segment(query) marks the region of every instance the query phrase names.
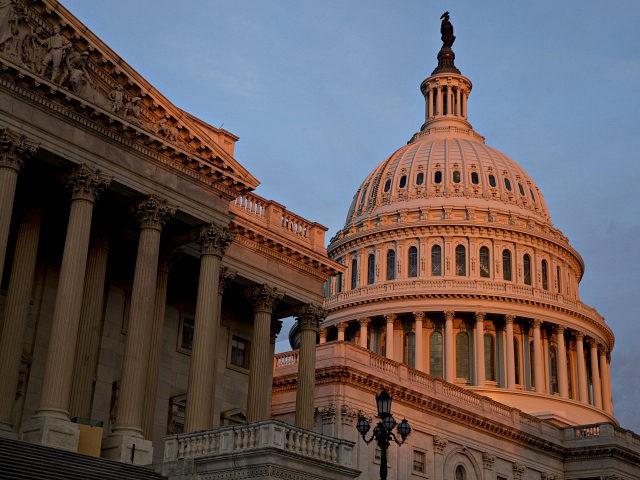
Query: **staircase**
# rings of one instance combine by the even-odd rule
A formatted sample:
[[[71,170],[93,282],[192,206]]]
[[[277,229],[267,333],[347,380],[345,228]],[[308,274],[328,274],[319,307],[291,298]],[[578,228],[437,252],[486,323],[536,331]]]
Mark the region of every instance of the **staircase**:
[[[148,468],[85,455],[0,437],[0,479],[5,480],[128,480],[166,480],[166,478]]]

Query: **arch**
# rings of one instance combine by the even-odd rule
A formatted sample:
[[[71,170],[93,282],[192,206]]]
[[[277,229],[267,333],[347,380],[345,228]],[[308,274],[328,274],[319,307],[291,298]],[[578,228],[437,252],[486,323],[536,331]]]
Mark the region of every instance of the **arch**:
[[[463,448],[457,448],[451,451],[444,460],[443,471],[439,478],[451,479],[455,479],[456,470],[460,465],[464,470],[464,480],[481,480],[483,477],[481,467],[471,453],[466,448],[462,447]]]
[[[484,333],[484,356],[485,376],[485,380],[492,381],[496,381],[496,355],[495,340],[493,335],[489,333]]]
[[[429,352],[430,356],[429,373],[434,376],[439,378],[443,378],[443,342],[442,333],[439,331],[435,331],[431,333],[429,341]]]
[[[418,277],[418,252],[417,247],[413,246],[409,248],[408,255],[408,277]]]
[[[541,273],[542,287],[544,290],[548,290],[548,264],[547,262],[544,258],[541,262]]]
[[[370,285],[374,283],[375,281],[375,256],[372,252],[372,254],[369,254],[368,258],[367,267],[367,284]]]
[[[508,249],[504,249],[502,253],[503,278],[506,281],[512,281],[512,268],[511,251]]]
[[[396,255],[395,250],[391,249],[387,251],[387,271],[386,276],[387,280],[395,280],[396,262]]]
[[[431,249],[431,276],[442,276],[442,247],[439,245],[433,245]]]
[[[358,265],[357,259],[353,259],[351,265],[351,289],[356,289],[358,285],[357,283],[358,279],[358,273],[357,269]]]
[[[479,251],[479,258],[480,276],[486,278],[490,278],[490,252],[488,246],[482,246]]]
[[[470,381],[470,351],[469,336],[467,332],[459,332],[456,336],[456,378],[461,378]]]
[[[523,257],[523,271],[524,283],[527,285],[532,285],[531,270],[531,258],[529,254],[524,254]]]
[[[466,276],[466,251],[465,246],[461,245],[457,245],[455,249],[455,255],[456,275],[461,276]]]
[[[411,332],[407,332],[404,336],[403,347],[403,362],[411,368],[415,368],[415,333]]]

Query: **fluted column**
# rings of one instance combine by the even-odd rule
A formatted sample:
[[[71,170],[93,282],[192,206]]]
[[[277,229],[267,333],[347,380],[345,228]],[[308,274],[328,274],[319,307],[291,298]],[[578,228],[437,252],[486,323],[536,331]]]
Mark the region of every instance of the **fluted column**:
[[[603,347],[599,352],[599,360],[600,372],[602,388],[602,408],[607,412],[612,414],[612,402],[611,393],[610,380],[608,376],[608,367],[606,355],[606,352]]]
[[[25,137],[12,134],[6,129],[2,128],[0,131],[0,279],[2,279],[8,239],[13,210],[13,206],[17,182],[19,172],[25,162],[36,152],[38,147],[35,143],[28,141]]]
[[[273,359],[270,355],[270,344],[273,307],[283,298],[284,292],[265,285],[253,288],[247,295],[253,305],[254,311],[253,337],[252,337],[247,408],[247,421],[250,423],[270,418],[271,412],[271,388],[266,389],[265,376],[265,366],[273,366]]]
[[[359,319],[360,329],[360,346],[363,348],[368,348],[368,327],[370,323],[370,318],[361,318],[363,319]]]
[[[450,311],[445,311],[445,332],[444,339],[445,361],[445,380],[452,383],[455,379],[454,351],[453,330],[453,319],[456,312]]]
[[[140,222],[140,231],[137,256],[131,298],[129,320],[121,380],[121,387],[115,424],[113,428],[113,435],[143,438],[142,425],[142,416],[150,347],[150,341],[153,319],[154,301],[156,292],[159,252],[162,228],[167,221],[175,212],[175,208],[167,204],[165,200],[155,196],[151,196],[137,204],[137,215]]]
[[[424,312],[414,312],[415,330],[415,368],[420,371],[425,372],[425,352],[424,345],[423,328]]]
[[[337,332],[337,340],[340,341],[344,341],[345,339],[345,331],[347,326],[347,322],[341,322],[336,324]]]
[[[201,246],[200,269],[194,326],[194,334],[188,382],[185,415],[185,432],[192,432],[212,428],[212,399],[214,395],[215,377],[215,358],[218,346],[218,336],[220,320],[219,289],[221,262],[223,254],[235,237],[235,233],[231,232],[225,228],[215,224],[210,224],[199,231],[197,238]]]
[[[12,414],[18,381],[23,340],[30,302],[38,248],[41,222],[41,211],[31,210],[23,218],[18,231],[12,269],[8,288],[3,322],[1,323],[0,340],[0,430],[12,431]]]
[[[576,353],[577,359],[578,381],[578,386],[579,400],[583,402],[588,402],[588,394],[587,379],[585,359],[584,348],[584,334],[580,332],[577,332],[576,337]]]
[[[427,121],[432,117],[434,116],[433,107],[433,88],[429,88],[428,92],[426,110],[426,119]]]
[[[388,314],[384,316],[386,320],[385,350],[385,354],[388,359],[394,360],[394,323],[396,316],[395,314]]]
[[[90,418],[92,393],[99,351],[104,300],[104,291],[109,245],[105,237],[101,236],[93,241],[88,254],[84,289],[76,349],[74,372],[70,405],[70,413],[72,417]]]
[[[557,325],[555,328],[557,347],[557,372],[559,393],[561,397],[565,398],[569,397],[568,387],[566,346],[564,334],[564,326]]]
[[[319,307],[310,304],[300,308],[298,316],[298,324],[301,334],[298,369],[298,382],[296,392],[296,399],[295,426],[309,430],[314,430],[314,406],[315,372],[316,348],[315,342],[320,320],[326,315],[325,311]]]
[[[267,392],[268,406],[267,418],[271,418],[272,397],[274,370],[274,366],[275,346],[277,338],[282,329],[283,321],[278,319],[272,318],[270,329],[270,341],[268,359],[270,360],[263,365],[264,373],[264,391]]]
[[[35,416],[56,418],[69,420],[69,404],[72,381],[76,342],[82,302],[91,225],[94,203],[98,196],[110,183],[110,179],[82,164],[72,174],[69,179],[69,186],[72,191],[72,198],[64,249],[51,325],[40,404]]]
[[[506,344],[506,383],[508,389],[514,389],[516,385],[515,380],[516,377],[515,372],[515,363],[514,340],[513,323],[515,319],[515,315],[506,315],[505,318]]]
[[[540,327],[542,322],[536,319],[533,322],[533,339],[534,361],[534,380],[536,392],[545,394],[546,390],[544,383],[544,365],[542,356],[541,333]]]
[[[595,340],[589,338],[588,343],[590,347],[590,356],[593,392],[594,400],[594,405],[598,408],[602,408],[602,393],[601,384],[598,361],[598,355],[597,344]]]
[[[153,437],[153,431],[155,415],[156,400],[158,388],[158,378],[160,370],[165,313],[166,299],[168,280],[171,262],[171,258],[167,256],[160,261],[157,274],[153,316],[151,334],[151,340],[149,353],[148,370],[146,381],[142,427],[145,438],[150,441]]]
[[[476,385],[483,386],[485,383],[484,336],[484,324],[485,312],[476,312],[475,316],[476,322],[476,347],[475,351],[476,375]]]

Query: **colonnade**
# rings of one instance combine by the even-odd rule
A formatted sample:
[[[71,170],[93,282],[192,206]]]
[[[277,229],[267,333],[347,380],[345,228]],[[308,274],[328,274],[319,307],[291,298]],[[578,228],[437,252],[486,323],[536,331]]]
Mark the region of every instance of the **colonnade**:
[[[426,104],[426,117],[427,121],[436,117],[457,117],[466,119],[467,115],[467,104],[469,92],[460,85],[456,85],[438,84],[440,85],[429,86],[424,92]]]
[[[444,311],[440,312],[417,312],[362,318],[348,322],[342,322],[323,328],[320,334],[320,342],[325,343],[328,338],[340,341],[353,341],[363,348],[369,348],[391,360],[408,363],[416,369],[442,378],[453,383],[465,383],[470,385],[515,390],[527,390],[588,403],[613,415],[610,373],[610,355],[606,347],[582,332],[566,328],[556,323],[501,314]],[[460,350],[456,338],[462,332],[469,338],[468,351],[471,359],[467,378],[460,378],[459,371]],[[411,344],[406,338],[411,335]],[[435,343],[431,337],[437,335]]]
[[[28,441],[74,450],[78,441],[78,426],[70,420],[71,416],[89,417],[91,412],[93,377],[98,359],[109,244],[98,228],[92,228],[94,207],[111,182],[110,177],[87,165],[80,165],[73,170],[67,181],[71,194],[70,210],[51,322],[39,403],[34,416],[21,424],[20,435]],[[161,241],[165,224],[175,215],[177,207],[160,196],[150,195],[137,202],[135,209],[139,224],[139,233],[116,415],[110,434],[103,443],[103,456],[130,462],[133,448],[136,454],[135,463],[151,463],[151,441],[160,363],[164,317],[170,262],[162,258]],[[215,370],[224,286],[234,277],[222,267],[225,252],[236,236],[223,225],[212,223],[198,230],[197,241],[200,247],[200,272],[195,313],[195,325],[186,399],[185,433],[217,427],[213,414],[216,379]],[[14,432],[13,416],[24,334],[36,265],[42,215],[40,210],[30,209],[20,219],[0,335],[0,431]],[[248,422],[270,418],[275,337],[281,323],[272,318],[275,305],[282,300],[284,292],[263,284],[246,292],[254,311],[247,408]],[[22,138],[0,131],[0,271],[4,266],[18,175],[22,165],[36,150]],[[299,311],[302,334],[299,393],[296,423],[305,428],[313,428],[313,393],[315,382],[315,340],[322,311],[308,304]]]

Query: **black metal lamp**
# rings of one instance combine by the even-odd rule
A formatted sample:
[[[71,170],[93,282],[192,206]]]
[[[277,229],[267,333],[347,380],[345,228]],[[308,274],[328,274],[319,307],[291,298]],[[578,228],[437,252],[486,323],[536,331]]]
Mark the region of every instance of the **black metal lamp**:
[[[376,396],[376,401],[379,418],[383,418],[390,414],[391,409],[392,397],[383,389],[381,393]]]

